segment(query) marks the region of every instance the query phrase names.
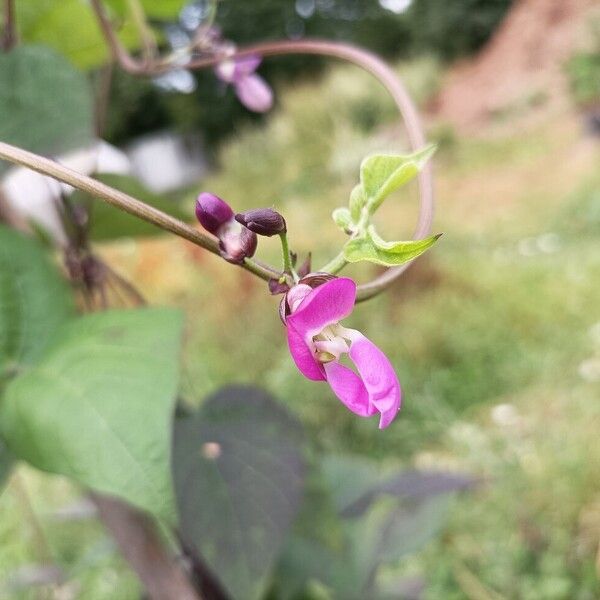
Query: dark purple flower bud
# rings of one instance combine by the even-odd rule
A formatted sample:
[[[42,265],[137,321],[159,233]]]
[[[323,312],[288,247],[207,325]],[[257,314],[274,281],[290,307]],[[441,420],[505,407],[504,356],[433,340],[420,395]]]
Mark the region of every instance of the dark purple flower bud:
[[[231,221],[220,228],[218,232],[220,253],[223,258],[229,262],[237,264],[241,263],[247,257],[251,257],[255,253],[257,246],[257,236],[256,234],[232,219]]]
[[[207,192],[203,192],[198,197],[196,203],[195,211],[197,219],[206,230],[215,235],[221,226],[232,220],[234,216],[233,210],[226,202],[217,196]]]
[[[251,209],[243,213],[236,214],[235,219],[240,223],[252,231],[259,235],[268,236],[278,235],[287,232],[285,218],[275,210],[268,208]]]

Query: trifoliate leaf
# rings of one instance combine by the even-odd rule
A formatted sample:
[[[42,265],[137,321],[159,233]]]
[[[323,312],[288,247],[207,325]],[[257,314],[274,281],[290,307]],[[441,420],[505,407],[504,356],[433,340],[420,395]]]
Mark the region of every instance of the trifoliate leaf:
[[[346,232],[351,231],[353,223],[352,217],[349,209],[344,207],[340,207],[333,210],[332,217],[336,225],[341,229]]]
[[[367,204],[367,198],[364,191],[362,184],[357,184],[353,189],[350,196],[349,205],[352,218],[356,221],[359,221],[363,207]]]
[[[348,241],[343,248],[344,258],[349,262],[353,263],[361,261],[366,261],[385,266],[397,266],[405,263],[417,257],[433,245],[442,234],[435,235],[422,240],[387,242],[378,236],[372,224],[363,236]]]
[[[422,169],[436,149],[436,145],[430,145],[412,154],[406,155],[375,155],[368,157],[362,162],[360,170],[361,183],[368,202],[369,211],[371,214],[378,208],[388,195],[415,177]]]

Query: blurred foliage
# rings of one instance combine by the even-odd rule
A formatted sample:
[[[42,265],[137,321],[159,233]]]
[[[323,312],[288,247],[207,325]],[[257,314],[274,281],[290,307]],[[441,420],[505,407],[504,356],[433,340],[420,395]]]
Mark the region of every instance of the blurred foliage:
[[[104,241],[127,237],[164,235],[164,231],[152,224],[135,217],[108,204],[78,189],[72,196],[73,203],[82,203],[88,210],[90,239],[94,241]],[[98,174],[96,179],[170,215],[182,220],[190,220],[192,211],[183,211],[176,202],[148,191],[139,181],[129,176],[110,174]]]
[[[43,154],[59,154],[84,147],[91,143],[93,132],[93,110],[91,88],[85,76],[54,51],[42,46],[28,46],[24,45],[8,53],[0,54],[0,114],[11,116],[0,121],[0,140]],[[9,167],[5,162],[0,162],[0,175]]]
[[[240,0],[224,0],[219,3],[217,23],[225,36],[240,45],[274,39],[317,37],[342,40],[360,45],[388,58],[433,56],[440,60],[448,60],[477,49],[485,42],[511,4],[512,0],[461,0],[457,2],[439,2],[435,0],[415,0],[407,11],[397,14],[370,0],[285,0],[258,0],[251,2]],[[122,74],[117,75],[113,92],[107,138],[112,141],[121,142],[133,136],[171,124],[183,131],[200,131],[209,146],[223,139],[242,123],[263,120],[263,116],[250,113],[236,100],[234,92],[215,80],[212,71],[194,71],[195,90],[186,94],[166,92]],[[277,57],[266,60],[260,69],[261,74],[276,87],[286,81],[319,73],[328,62],[325,58],[299,55]],[[362,105],[355,112],[355,116],[369,128],[376,122],[370,106]]]
[[[444,59],[449,60],[474,52],[485,43],[511,6],[513,0],[462,0],[458,1],[430,0],[414,0],[407,14],[413,39],[413,48],[415,52],[434,52]]]

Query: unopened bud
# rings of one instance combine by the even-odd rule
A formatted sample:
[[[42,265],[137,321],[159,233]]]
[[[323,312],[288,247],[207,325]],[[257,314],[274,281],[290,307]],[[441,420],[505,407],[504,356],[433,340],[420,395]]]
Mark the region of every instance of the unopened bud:
[[[220,228],[218,232],[220,253],[223,258],[228,261],[234,263],[239,264],[247,257],[253,256],[257,247],[257,235],[234,220],[232,220]]]
[[[220,227],[233,219],[234,215],[233,211],[229,205],[223,200],[214,194],[203,192],[198,197],[196,203],[195,211],[197,219],[205,229],[211,233],[216,235]]]
[[[286,232],[286,222],[282,215],[276,211],[270,208],[259,208],[250,210],[243,213],[236,214],[235,219],[240,223],[252,231],[259,235],[268,236],[278,235]]]

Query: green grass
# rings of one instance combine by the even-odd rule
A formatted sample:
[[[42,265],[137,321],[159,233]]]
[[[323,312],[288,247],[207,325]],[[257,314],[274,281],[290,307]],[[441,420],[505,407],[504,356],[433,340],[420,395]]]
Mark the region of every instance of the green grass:
[[[183,283],[175,288],[147,280],[144,291],[155,301],[179,304],[188,316],[183,389],[193,404],[226,383],[252,382],[267,387],[301,418],[321,451],[340,450],[421,466],[458,468],[480,475],[485,482],[472,494],[458,498],[443,536],[398,568],[405,573],[426,573],[429,598],[592,600],[600,595],[594,563],[600,535],[599,383],[580,369],[583,362],[600,359],[600,340],[595,326],[600,320],[600,179],[591,160],[575,169],[569,160],[578,135],[566,140],[560,125],[551,121],[543,127],[503,138],[471,139],[448,133],[437,167],[441,193],[436,229],[446,232],[441,241],[386,294],[357,308],[347,324],[363,331],[385,350],[397,367],[404,389],[404,408],[393,427],[380,433],[374,421],[357,419],[345,411],[326,386],[302,379],[287,354],[284,331],[277,315],[278,298],[268,298],[261,282],[212,258],[177,263]],[[200,185],[221,195],[239,209],[275,204],[287,217],[292,244],[301,254],[313,249],[317,266],[331,256],[343,239],[329,218],[332,209],[346,202],[363,155],[372,149],[407,149],[397,129],[380,130],[371,124],[391,118],[390,106],[368,77],[347,69],[335,69],[322,86],[307,84],[285,91],[281,109],[262,130],[244,131],[221,152],[222,171]],[[136,582],[95,522],[56,524],[49,515],[78,496],[67,482],[25,470],[25,480],[54,559],[72,574],[84,598],[98,599],[135,597]],[[0,582],[21,565],[42,559],[13,481],[0,499]],[[380,223],[385,233],[409,236],[415,217],[415,189],[413,185],[383,208]],[[261,240],[261,255],[275,262],[279,255],[277,240]],[[432,64],[419,86],[433,86]],[[355,267],[348,272],[366,278],[373,270]],[[557,187],[556,171],[570,182]],[[497,187],[508,178],[513,187]],[[478,213],[464,208],[477,203]],[[37,597],[12,594],[11,599]]]

